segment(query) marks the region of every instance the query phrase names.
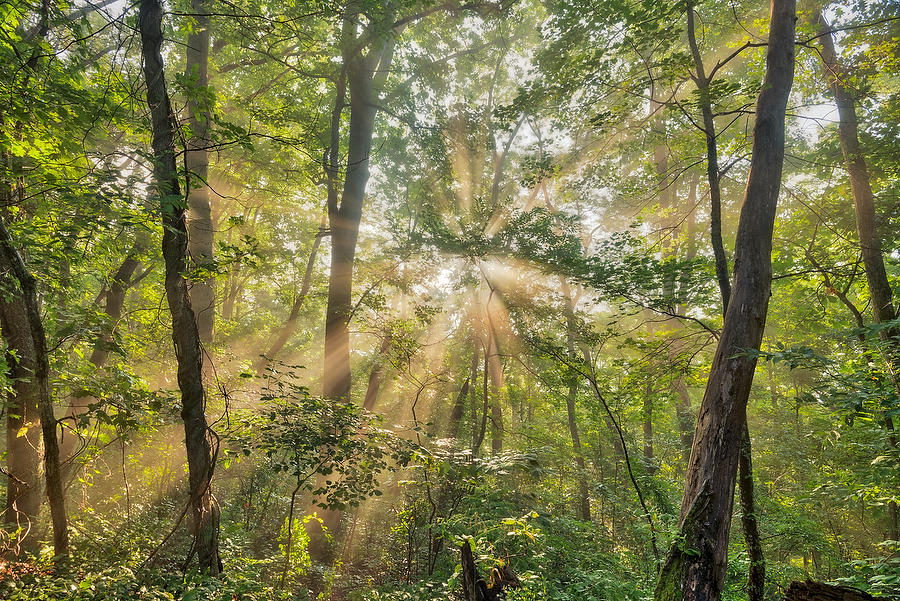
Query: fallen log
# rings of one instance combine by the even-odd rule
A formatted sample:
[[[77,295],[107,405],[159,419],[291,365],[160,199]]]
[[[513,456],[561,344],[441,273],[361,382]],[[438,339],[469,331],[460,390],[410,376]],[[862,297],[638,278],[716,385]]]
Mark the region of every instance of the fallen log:
[[[877,601],[875,597],[855,588],[831,585],[808,580],[804,582],[795,581],[790,584],[785,596],[785,601]]]

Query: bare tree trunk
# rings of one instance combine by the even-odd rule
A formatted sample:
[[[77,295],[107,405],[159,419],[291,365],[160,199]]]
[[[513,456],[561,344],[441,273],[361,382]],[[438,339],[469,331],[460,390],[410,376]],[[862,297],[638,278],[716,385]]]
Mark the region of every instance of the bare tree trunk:
[[[694,22],[695,18],[694,4],[691,0],[687,6],[687,34],[695,69],[693,76],[699,95],[699,102],[702,114],[707,148],[707,173],[710,191],[710,226],[711,242],[713,247],[718,285],[723,297],[723,305],[727,306],[731,290],[730,280],[728,276],[728,263],[724,248],[721,230],[721,192],[715,124],[709,88],[711,82],[706,76],[703,62],[696,39]]]
[[[211,490],[211,481],[215,465],[216,453],[213,433],[207,424],[205,413],[205,391],[203,386],[201,344],[196,319],[191,306],[187,281],[183,275],[187,264],[188,239],[186,225],[186,211],[183,207],[175,161],[174,117],[166,87],[161,49],[162,41],[162,9],[159,0],[140,0],[139,20],[148,102],[152,116],[155,193],[159,196],[163,226],[162,252],[165,263],[165,291],[172,318],[173,340],[178,367],[178,382],[181,392],[182,408],[189,473],[190,505],[194,543],[201,570],[216,576],[221,570],[218,544],[219,528],[219,511]]]
[[[377,401],[384,375],[385,361],[384,357],[390,348],[390,335],[385,335],[381,342],[375,364],[371,370],[365,395],[363,405],[365,410],[372,411]]]
[[[485,376],[490,378],[491,398],[490,408],[491,412],[491,453],[498,453],[502,451],[503,447],[504,429],[500,390],[502,386],[502,368],[500,360],[500,353],[496,336],[492,326],[489,326],[488,337],[488,346],[486,350],[486,361],[489,369]]]
[[[34,353],[34,367],[33,380],[37,393],[37,403],[40,420],[44,450],[44,474],[53,530],[54,551],[57,558],[64,558],[68,553],[68,526],[60,468],[58,443],[56,431],[57,421],[55,417],[51,394],[49,356],[45,332],[41,318],[37,297],[36,280],[27,268],[8,232],[4,220],[0,216],[0,246],[2,246],[3,262],[18,282]]]
[[[755,514],[755,497],[752,464],[752,457],[749,431],[745,420],[741,435],[741,447],[739,461],[739,486],[742,516],[741,520],[750,561],[748,579],[748,599],[752,601],[762,601],[764,597],[765,575],[765,564],[758,527],[758,521]]]
[[[717,162],[717,146],[714,120],[709,92],[710,80],[706,77],[703,64],[696,41],[693,5],[688,5],[688,38],[697,73],[695,79],[700,95],[700,103],[703,114],[707,145],[707,170],[711,201],[710,222],[711,243],[715,259],[715,269],[721,297],[723,316],[727,314],[731,291],[727,257],[721,232],[721,204],[720,175]],[[746,416],[741,435],[740,458],[738,465],[740,486],[739,494],[742,511],[742,526],[750,563],[748,578],[748,597],[750,601],[763,601],[765,573],[765,562],[759,537],[758,520],[756,515],[752,472],[748,472],[752,467],[752,448]]]
[[[893,294],[885,269],[881,238],[878,232],[874,201],[867,165],[859,141],[855,98],[845,82],[847,75],[837,56],[830,26],[821,11],[818,15],[818,25],[823,35],[819,36],[822,49],[821,56],[828,84],[837,105],[839,118],[838,133],[845,165],[849,175],[855,210],[858,236],[876,323],[890,322],[898,318],[893,303]],[[881,340],[889,343],[888,353],[895,383],[900,391],[900,331],[896,328],[887,328],[880,331]],[[893,501],[889,504],[890,536],[892,540],[900,540],[900,514],[897,503]],[[892,448],[897,449],[897,441],[894,429],[893,418],[885,415],[884,424],[889,433],[888,441]]]
[[[773,229],[784,158],[785,110],[793,80],[794,58],[795,0],[773,0],[765,80],[757,103],[751,166],[736,240],[735,279],[723,330],[713,361],[705,394],[701,405],[691,458],[688,466],[677,541],[672,547],[661,571],[655,595],[655,600],[719,601],[724,581],[735,483],[746,411],[756,360],[747,350],[759,350],[764,330],[771,287],[771,256]]]
[[[208,181],[209,155],[209,124],[211,113],[208,72],[210,32],[209,0],[191,0],[195,23],[187,39],[185,77],[192,89],[187,98],[188,118],[191,134],[187,142],[185,161],[189,172],[187,201],[189,212],[187,225],[189,237],[188,252],[193,263],[198,266],[208,266],[212,264],[214,255],[214,227],[212,219]],[[191,304],[195,309],[198,330],[202,343],[209,344],[213,341],[215,314],[215,279],[211,277],[191,282],[190,293]]]

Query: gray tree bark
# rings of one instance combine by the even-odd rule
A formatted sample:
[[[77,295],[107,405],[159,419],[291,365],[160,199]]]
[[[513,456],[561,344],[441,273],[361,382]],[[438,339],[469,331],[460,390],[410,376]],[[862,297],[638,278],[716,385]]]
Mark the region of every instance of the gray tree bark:
[[[207,425],[205,410],[206,399],[202,378],[202,357],[200,337],[184,274],[188,259],[188,239],[184,201],[180,189],[175,160],[174,117],[166,87],[161,49],[162,41],[162,8],[159,0],[140,0],[139,21],[148,103],[151,112],[155,194],[159,197],[163,227],[162,251],[165,264],[165,292],[172,318],[173,340],[178,367],[177,377],[181,398],[189,474],[191,528],[201,570],[216,576],[222,569],[219,554],[219,510],[212,495],[211,484],[215,463],[214,434]]]
[[[724,584],[734,491],[747,403],[757,360],[747,350],[758,350],[763,336],[771,287],[771,254],[774,223],[784,158],[785,111],[793,80],[794,58],[795,0],[772,0],[765,80],[757,103],[751,166],[736,241],[734,283],[722,333],[713,361],[705,394],[699,412],[692,453],[687,470],[677,541],[672,547],[663,566],[655,593],[655,600],[718,601]]]

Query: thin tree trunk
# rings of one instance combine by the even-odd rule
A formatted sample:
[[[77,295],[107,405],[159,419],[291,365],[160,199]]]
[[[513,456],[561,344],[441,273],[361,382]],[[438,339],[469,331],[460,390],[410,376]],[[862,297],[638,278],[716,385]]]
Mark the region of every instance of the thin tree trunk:
[[[57,558],[64,558],[68,553],[68,526],[60,468],[58,443],[56,431],[57,421],[55,417],[51,394],[49,357],[45,332],[41,318],[37,297],[36,280],[27,268],[21,256],[15,246],[5,225],[5,221],[0,216],[0,244],[5,263],[18,282],[34,352],[34,368],[33,379],[37,392],[37,402],[44,448],[44,471],[47,497],[50,507],[53,535],[54,552]]]
[[[187,203],[189,208],[188,229],[188,251],[193,263],[198,266],[210,266],[213,261],[214,230],[210,201],[210,189],[208,185],[209,151],[209,124],[211,113],[208,72],[210,32],[209,0],[191,0],[194,25],[187,39],[185,77],[192,87],[187,100],[188,118],[191,134],[187,141],[185,161],[189,171]],[[191,304],[195,309],[197,325],[202,343],[209,344],[213,341],[215,314],[215,279],[211,277],[191,282],[190,293]]]
[[[578,472],[577,478],[579,491],[579,516],[582,520],[591,521],[590,499],[587,470],[577,422],[576,408],[577,392],[579,384],[578,373],[572,370],[571,380],[566,398],[567,420]],[[574,364],[577,360],[575,338],[577,326],[575,318],[575,303],[567,283],[561,278],[561,288],[566,299],[565,312],[566,316],[567,350],[570,361]]]
[[[731,291],[731,284],[728,275],[728,263],[724,248],[721,230],[721,192],[715,124],[710,94],[710,81],[706,76],[703,62],[696,39],[694,2],[687,2],[687,34],[695,69],[693,77],[697,88],[703,120],[707,151],[707,174],[710,192],[710,227],[711,241],[714,253],[717,280],[723,299],[723,305],[727,306]]]
[[[183,207],[175,161],[174,117],[166,87],[161,49],[162,41],[162,9],[159,0],[140,0],[139,20],[148,102],[152,117],[155,193],[159,196],[163,227],[162,251],[165,264],[165,291],[172,318],[173,340],[178,367],[178,383],[180,387],[189,473],[190,505],[194,543],[201,570],[216,576],[221,570],[218,544],[219,528],[219,511],[212,495],[211,484],[215,463],[214,434],[207,424],[205,413],[205,391],[203,386],[201,344],[195,316],[191,306],[187,281],[183,275],[187,264],[188,239],[186,225],[186,213]]]
[[[751,442],[746,419],[741,434],[741,447],[739,461],[739,495],[741,506],[741,518],[748,554],[750,561],[748,579],[748,600],[753,601],[762,601],[764,597],[765,575],[765,563],[758,526],[758,521],[756,515],[754,484],[752,466]]]
[[[107,323],[95,342],[89,361],[98,369],[103,368],[107,362],[114,337],[117,322],[121,319],[127,290],[131,280],[140,263],[136,257],[142,252],[143,246],[136,242],[111,279],[108,292],[106,294],[104,310],[107,317]],[[60,446],[60,456],[66,479],[71,472],[76,446],[76,427],[79,417],[86,412],[93,397],[83,392],[71,398],[62,424]]]
[[[364,399],[363,406],[367,411],[372,411],[377,401],[383,378],[385,365],[384,364],[384,357],[390,347],[390,336],[386,335],[381,342],[375,364],[371,370]]]
[[[713,361],[705,394],[701,405],[691,458],[688,467],[680,517],[678,541],[673,545],[662,569],[655,594],[656,600],[718,601],[724,584],[734,491],[747,403],[757,359],[746,350],[759,350],[763,335],[771,287],[771,255],[773,230],[784,157],[785,111],[793,79],[794,61],[795,0],[773,0],[765,80],[757,103],[751,166],[736,240],[735,279],[723,330]]]
[[[491,451],[495,454],[501,452],[503,448],[504,429],[500,390],[502,386],[502,368],[500,360],[499,348],[493,327],[489,326],[488,339],[488,347],[486,351],[486,358],[489,374],[491,391],[491,401],[490,405],[491,415]]]
[[[327,302],[324,353],[323,394],[326,398],[349,400],[351,385],[349,323],[352,307],[352,278],[356,247],[366,188],[369,177],[369,161],[377,107],[373,98],[387,74],[393,55],[393,37],[388,33],[378,36],[364,57],[358,47],[352,13],[345,16],[343,38],[343,66],[350,97],[350,116],[347,164],[340,204],[330,197],[328,210],[331,233],[331,267]],[[338,140],[339,127],[332,123],[332,149]],[[336,170],[337,152],[330,152],[330,170]],[[343,104],[342,95],[339,91],[335,109],[339,117]]]
[[[300,290],[293,304],[288,318],[278,331],[273,341],[264,356],[259,357],[256,363],[256,372],[261,373],[269,363],[274,359],[297,329],[297,324],[302,307],[308,295],[316,259],[321,240],[325,233],[325,218],[323,217],[321,226],[315,237],[307,262]]]
[[[468,396],[471,378],[467,376],[461,387],[451,411],[446,430],[449,436],[456,438],[458,434],[459,428],[465,409],[465,401]]]

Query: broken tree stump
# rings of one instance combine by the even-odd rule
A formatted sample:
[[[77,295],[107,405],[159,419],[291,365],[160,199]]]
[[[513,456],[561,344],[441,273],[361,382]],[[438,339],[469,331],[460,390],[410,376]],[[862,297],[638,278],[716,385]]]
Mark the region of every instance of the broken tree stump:
[[[857,589],[849,587],[830,585],[809,580],[803,582],[796,581],[791,583],[785,595],[785,601],[877,601],[875,597]]]
[[[463,590],[466,601],[499,601],[501,591],[505,588],[516,588],[520,582],[508,564],[500,568],[492,568],[490,578],[490,582],[486,581],[479,575],[471,546],[467,540],[461,547],[461,559]]]

